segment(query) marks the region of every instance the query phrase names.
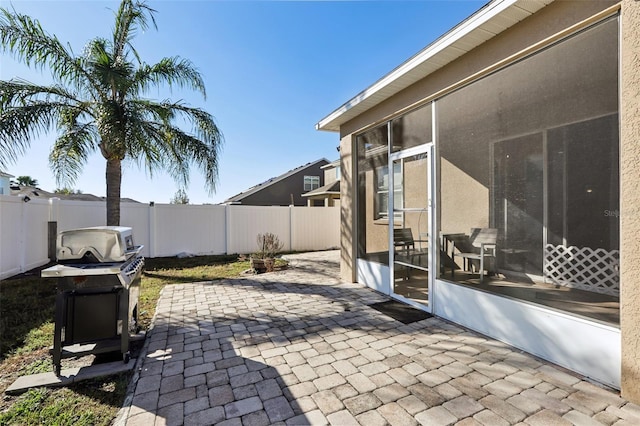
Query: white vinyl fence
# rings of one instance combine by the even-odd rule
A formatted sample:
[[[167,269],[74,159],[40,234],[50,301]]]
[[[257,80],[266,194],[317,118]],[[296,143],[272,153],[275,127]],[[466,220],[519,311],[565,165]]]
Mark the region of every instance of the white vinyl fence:
[[[338,207],[281,207],[202,205],[184,205],[121,203],[121,226],[132,226],[135,243],[145,245],[142,254],[147,257],[161,257],[187,253],[197,255],[249,253],[257,250],[256,234],[270,232],[278,236],[284,244],[283,251],[308,251],[335,248],[339,246],[340,213]],[[94,202],[36,199],[25,202],[21,197],[0,195],[0,280],[44,264],[48,262],[48,232],[49,222],[57,222],[57,232],[78,228],[103,225],[107,222],[105,202]]]

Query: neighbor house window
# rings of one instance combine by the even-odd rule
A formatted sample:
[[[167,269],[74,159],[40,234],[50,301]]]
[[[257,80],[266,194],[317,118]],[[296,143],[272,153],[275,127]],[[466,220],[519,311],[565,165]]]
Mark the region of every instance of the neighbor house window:
[[[304,191],[310,191],[316,189],[320,187],[320,177],[318,176],[304,176]]]

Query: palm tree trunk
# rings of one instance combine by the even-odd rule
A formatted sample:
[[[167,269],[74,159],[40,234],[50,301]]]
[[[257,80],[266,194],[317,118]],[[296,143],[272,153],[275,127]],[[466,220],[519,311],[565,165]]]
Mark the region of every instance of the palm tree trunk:
[[[120,207],[121,185],[122,170],[121,169],[121,160],[117,159],[107,159],[106,164],[106,183],[107,187],[106,191],[107,197],[106,203],[107,215],[107,226],[120,226]]]

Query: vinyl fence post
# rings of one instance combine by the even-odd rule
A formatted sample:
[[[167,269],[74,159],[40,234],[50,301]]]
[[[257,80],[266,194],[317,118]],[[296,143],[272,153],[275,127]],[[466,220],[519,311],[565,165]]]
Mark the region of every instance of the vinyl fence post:
[[[53,197],[48,200],[49,204],[49,215],[48,228],[47,243],[48,257],[51,262],[55,262],[57,259],[56,251],[57,229],[58,221],[59,203],[60,199],[57,197]]]
[[[294,205],[290,205],[289,208],[289,230],[290,228],[289,235],[289,251],[293,251],[293,240],[294,242],[293,235],[294,232],[293,227],[293,211]]]
[[[152,200],[149,204],[149,212],[148,216],[149,232],[149,257],[151,258],[155,257],[156,253],[156,247],[155,249],[156,241],[156,213],[155,204]]]
[[[51,262],[55,262],[57,258],[56,253],[57,224],[57,221],[48,221],[48,229],[47,244],[48,258]]]
[[[228,255],[229,254],[228,250],[229,246],[229,236],[228,238],[229,230],[229,205],[227,204],[225,205],[224,206],[224,213],[225,211],[224,218],[224,253]]]
[[[25,243],[26,235],[27,224],[26,211],[26,206],[27,202],[24,196],[21,200],[25,201],[21,204],[20,227],[19,239],[17,247],[18,251],[20,255],[18,261],[19,265],[18,272],[21,273],[25,271],[26,255],[26,241]]]

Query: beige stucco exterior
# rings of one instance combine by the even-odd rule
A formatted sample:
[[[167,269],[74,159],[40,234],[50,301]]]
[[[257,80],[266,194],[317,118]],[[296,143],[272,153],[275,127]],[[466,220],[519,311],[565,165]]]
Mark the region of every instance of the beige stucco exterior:
[[[353,159],[355,134],[392,118],[416,106],[440,97],[471,76],[479,77],[497,64],[505,64],[517,57],[539,49],[576,29],[584,22],[592,23],[619,10],[621,14],[620,113],[620,169],[621,201],[620,324],[622,347],[621,393],[624,398],[640,404],[640,297],[640,147],[640,24],[640,1],[634,0],[616,1],[556,1],[529,18],[508,29],[472,51],[344,124],[340,127],[342,179],[341,195],[342,241],[341,275],[344,280],[356,281],[354,262],[356,258],[355,165]],[[441,161],[435,166],[442,178],[440,184],[460,188],[468,193],[467,202],[476,206],[470,210],[477,212],[477,217],[464,216],[464,227],[487,226],[489,211],[487,188],[467,176],[451,162]],[[446,218],[439,217],[441,231],[460,231],[461,219],[450,216]],[[447,200],[440,200],[439,210],[446,209]],[[449,192],[442,185],[442,192]]]
[[[621,384],[622,396],[640,404],[640,246],[639,240],[640,230],[640,27],[640,2],[633,0],[624,0],[622,4],[621,73],[621,100],[620,104],[621,130],[621,288],[621,309],[622,360]]]
[[[341,200],[340,204],[341,224],[340,240],[341,248],[341,263],[340,265],[341,277],[344,281],[351,282],[356,282],[356,270],[355,266],[356,252],[356,235],[354,227],[355,223],[355,203],[354,190],[355,164],[353,160],[353,139],[351,134],[341,138],[340,144],[341,164]]]
[[[468,232],[472,228],[479,228],[488,227],[489,221],[489,190],[487,186],[481,184],[447,160],[443,159],[440,163],[441,187],[441,194],[456,194],[456,198],[446,197],[440,197],[440,210],[448,213],[440,217],[441,230],[443,234],[464,232]],[[457,204],[460,199],[466,200],[464,206]]]

